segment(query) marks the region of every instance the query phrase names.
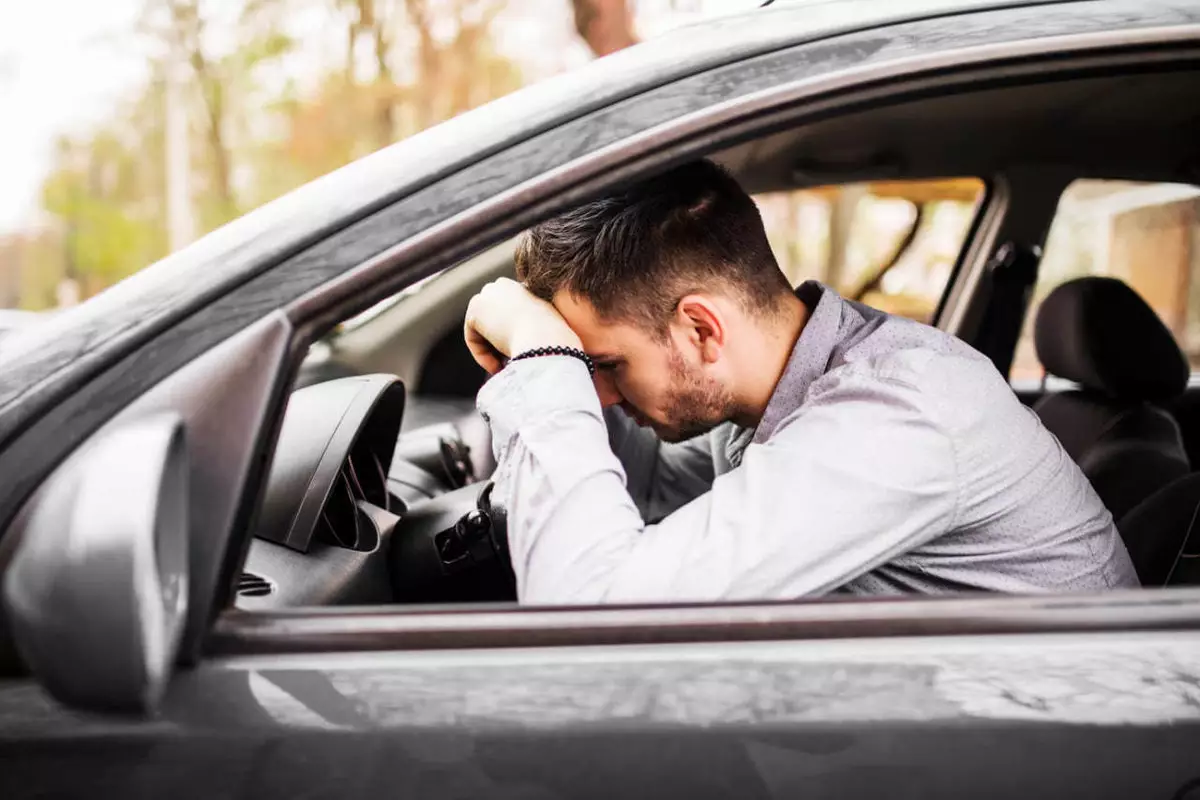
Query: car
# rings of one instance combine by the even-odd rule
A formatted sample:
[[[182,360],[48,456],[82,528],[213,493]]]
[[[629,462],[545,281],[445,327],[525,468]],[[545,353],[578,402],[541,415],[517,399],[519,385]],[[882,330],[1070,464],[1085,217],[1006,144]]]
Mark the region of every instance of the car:
[[[40,313],[13,309],[0,309],[0,338],[34,323],[44,315]]]
[[[1200,182],[1200,5],[1182,0],[935,0],[777,2],[759,10],[698,23],[499,100],[368,157],[264,206],[77,307],[0,338],[0,797],[70,796],[773,797],[783,796],[1200,797],[1200,597],[1196,577],[1200,394],[1188,379],[1197,214],[1192,186]],[[484,377],[461,346],[462,311],[477,287],[512,270],[512,238],[538,220],[639,178],[702,155],[725,165],[756,197],[851,185],[892,197],[897,183],[976,179],[950,263],[914,278],[888,259],[860,296],[894,290],[898,307],[970,342],[991,358],[1114,508],[1145,588],[1093,595],[801,598],[786,602],[554,608],[516,605],[500,510],[489,501],[489,437],[471,402]],[[933,275],[941,275],[930,312],[917,307]]]

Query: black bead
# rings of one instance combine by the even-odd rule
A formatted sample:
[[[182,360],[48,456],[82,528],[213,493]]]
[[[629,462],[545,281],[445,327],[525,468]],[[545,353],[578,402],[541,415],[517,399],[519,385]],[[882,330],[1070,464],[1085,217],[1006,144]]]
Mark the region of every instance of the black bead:
[[[595,374],[595,367],[590,357],[580,349],[571,347],[554,345],[533,348],[513,356],[508,360],[512,361],[548,355],[563,355],[577,358],[583,362],[587,368],[590,376]]]

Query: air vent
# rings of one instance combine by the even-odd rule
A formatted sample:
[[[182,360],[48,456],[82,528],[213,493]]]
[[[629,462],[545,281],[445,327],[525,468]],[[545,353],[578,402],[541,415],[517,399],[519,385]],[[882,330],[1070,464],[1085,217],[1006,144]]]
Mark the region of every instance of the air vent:
[[[273,590],[272,584],[265,578],[252,573],[245,572],[240,575],[238,587],[238,594],[242,596],[253,597],[257,597],[269,595]]]
[[[360,500],[368,500],[367,495],[363,486],[358,477],[353,459],[348,457],[345,465],[339,475],[340,480],[345,483],[352,499],[356,502]]]

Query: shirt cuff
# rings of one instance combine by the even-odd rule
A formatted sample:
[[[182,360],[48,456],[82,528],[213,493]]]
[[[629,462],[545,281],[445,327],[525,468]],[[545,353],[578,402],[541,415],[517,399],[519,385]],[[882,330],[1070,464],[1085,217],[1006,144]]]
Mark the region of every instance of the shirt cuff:
[[[557,412],[582,412],[594,414],[603,425],[601,406],[586,365],[579,359],[569,356],[540,356],[511,363],[486,382],[477,397],[477,407],[482,417],[491,426],[494,444],[498,452],[507,445],[521,428],[544,422]]]

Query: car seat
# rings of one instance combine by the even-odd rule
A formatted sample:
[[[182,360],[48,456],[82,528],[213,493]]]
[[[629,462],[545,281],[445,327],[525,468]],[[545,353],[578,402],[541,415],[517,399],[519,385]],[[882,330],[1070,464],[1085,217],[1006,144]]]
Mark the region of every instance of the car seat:
[[[1115,518],[1119,519],[1156,491],[1191,471],[1178,424],[1172,416],[1157,405],[1183,394],[1189,378],[1189,364],[1171,334],[1150,306],[1126,284],[1114,278],[1086,277],[1063,283],[1042,302],[1035,323],[1035,344],[1038,356],[1047,373],[1077,383],[1080,389],[1047,395],[1034,405],[1035,412],[1083,470]]]

